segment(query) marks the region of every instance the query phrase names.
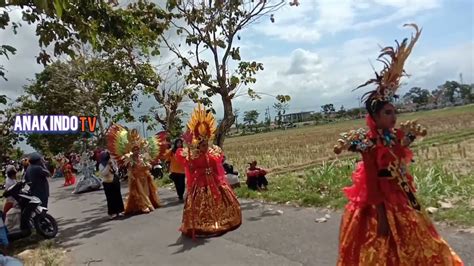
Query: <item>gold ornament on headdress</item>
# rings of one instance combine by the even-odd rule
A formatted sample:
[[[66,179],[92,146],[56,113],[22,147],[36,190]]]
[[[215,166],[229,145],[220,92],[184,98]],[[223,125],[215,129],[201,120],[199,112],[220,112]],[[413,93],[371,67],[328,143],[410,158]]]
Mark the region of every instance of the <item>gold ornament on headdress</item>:
[[[156,160],[161,156],[162,156],[166,149],[167,143],[163,134],[158,134],[145,139],[141,137],[135,128],[130,131],[118,124],[113,124],[106,133],[107,147],[111,156],[116,160],[119,165],[125,165],[126,161],[130,161],[134,147],[138,147],[140,149],[139,153],[148,161],[152,161]]]
[[[127,137],[128,141],[127,148],[128,152],[132,151],[134,147],[139,147],[141,150],[144,146],[145,148],[146,142],[140,136],[137,130],[136,129],[132,129],[129,133]]]
[[[192,145],[196,145],[203,141],[210,141],[214,139],[216,130],[216,125],[215,120],[211,112],[205,110],[200,103],[197,108],[194,109],[192,116],[187,125],[189,132],[192,136]]]
[[[404,70],[404,64],[411,52],[421,33],[421,31],[416,24],[404,24],[404,26],[410,26],[414,28],[416,32],[413,37],[413,34],[409,43],[407,38],[404,39],[401,44],[396,41],[397,45],[396,50],[392,47],[387,47],[383,48],[377,60],[383,63],[384,67],[379,73],[375,73],[376,78],[368,80],[367,82],[357,87],[356,89],[363,87],[370,84],[375,83],[377,86],[376,90],[367,93],[367,99],[374,101],[392,101],[395,96],[395,92],[399,88],[401,76],[408,76]]]

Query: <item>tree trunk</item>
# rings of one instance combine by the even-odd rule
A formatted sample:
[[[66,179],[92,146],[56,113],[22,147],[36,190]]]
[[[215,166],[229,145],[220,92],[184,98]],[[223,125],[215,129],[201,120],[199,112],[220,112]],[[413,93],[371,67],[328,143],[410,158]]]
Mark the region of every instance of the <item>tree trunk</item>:
[[[104,146],[106,145],[105,136],[106,134],[102,119],[102,117],[100,111],[101,111],[99,106],[97,104],[96,108],[97,120],[98,124],[99,132],[97,139],[96,145],[100,147],[100,146]]]
[[[235,120],[235,117],[233,113],[232,103],[231,98],[230,98],[226,95],[222,95],[223,104],[224,110],[224,116],[221,122],[218,126],[215,143],[220,147],[223,148],[223,146],[226,135],[233,124]]]

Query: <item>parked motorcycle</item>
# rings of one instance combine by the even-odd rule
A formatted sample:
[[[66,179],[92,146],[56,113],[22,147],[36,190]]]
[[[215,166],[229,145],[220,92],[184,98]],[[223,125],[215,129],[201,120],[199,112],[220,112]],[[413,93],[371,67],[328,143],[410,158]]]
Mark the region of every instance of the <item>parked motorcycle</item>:
[[[13,197],[17,203],[17,207],[20,215],[20,224],[12,229],[9,228],[8,237],[11,241],[30,236],[34,227],[37,233],[47,239],[54,238],[58,232],[58,226],[56,220],[51,215],[47,213],[48,209],[41,206],[41,201],[38,197],[32,196],[30,192],[24,187],[28,184],[22,180],[8,189],[3,193],[3,197]],[[10,211],[14,211],[13,207]],[[6,214],[7,218],[8,221],[8,214]]]

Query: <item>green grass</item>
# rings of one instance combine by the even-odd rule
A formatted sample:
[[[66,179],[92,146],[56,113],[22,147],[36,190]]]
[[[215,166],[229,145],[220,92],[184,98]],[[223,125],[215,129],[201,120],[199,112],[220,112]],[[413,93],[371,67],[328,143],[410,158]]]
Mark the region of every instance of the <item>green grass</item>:
[[[324,207],[328,206],[335,207],[342,207],[345,202],[341,189],[345,186],[350,185],[350,175],[354,167],[355,160],[346,160],[342,161],[336,161],[329,163],[325,163],[320,166],[309,169],[299,173],[295,173],[284,175],[275,176],[269,179],[270,186],[268,191],[261,193],[249,190],[245,187],[237,188],[236,192],[239,197],[263,199],[271,202],[280,203],[292,202],[302,206],[311,206]]]
[[[156,186],[163,188],[161,187],[166,187],[174,183],[173,182],[169,177],[169,174],[164,174],[163,178],[155,180],[155,183],[158,185]]]
[[[269,190],[261,193],[249,190],[245,187],[235,189],[239,197],[265,200],[270,202],[281,203],[291,202],[301,206],[340,208],[344,206],[347,201],[343,195],[342,188],[351,185],[351,174],[355,164],[355,160],[344,160],[324,164],[302,172],[276,176],[270,178]],[[438,201],[451,201],[455,208],[444,210],[440,209],[433,216],[435,220],[441,220],[463,225],[474,225],[474,212],[469,204],[474,197],[474,173],[466,175],[457,175],[447,171],[439,164],[429,165],[415,165],[411,166],[411,172],[415,178],[418,189],[418,196],[424,207],[438,207]]]

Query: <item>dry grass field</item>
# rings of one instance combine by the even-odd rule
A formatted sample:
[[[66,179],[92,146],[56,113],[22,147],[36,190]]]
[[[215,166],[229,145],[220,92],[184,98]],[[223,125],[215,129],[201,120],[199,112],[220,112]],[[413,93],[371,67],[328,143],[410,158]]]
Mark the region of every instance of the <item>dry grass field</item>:
[[[225,145],[226,156],[238,170],[243,171],[250,160],[257,160],[260,166],[273,170],[277,173],[281,173],[320,164],[322,162],[337,158],[332,150],[338,138],[339,133],[364,126],[366,122],[362,119],[317,126],[312,126],[239,137],[227,138]],[[456,169],[465,171],[474,166],[474,105],[405,114],[399,115],[398,122],[415,119],[428,129],[428,136],[422,140],[418,140],[414,147],[418,158],[424,160],[446,160],[451,164],[462,165],[462,169]],[[346,153],[341,155],[342,157],[350,155]]]
[[[350,175],[353,170],[357,156],[347,153],[336,157],[332,150],[340,132],[364,126],[364,119],[353,121],[347,121],[326,125],[301,128],[227,139],[224,149],[227,157],[241,173],[245,173],[246,163],[252,160],[257,160],[260,166],[271,170],[269,191],[261,193],[250,191],[245,187],[236,190],[240,197],[260,199],[278,203],[292,203],[298,205],[337,208],[342,207],[346,201],[342,193],[342,188],[351,184]],[[474,105],[399,115],[399,122],[416,119],[428,129],[428,136],[415,142],[413,149],[415,153],[415,162],[410,169],[417,183],[419,197],[424,206],[437,208],[432,215],[434,219],[461,225],[474,225]]]

